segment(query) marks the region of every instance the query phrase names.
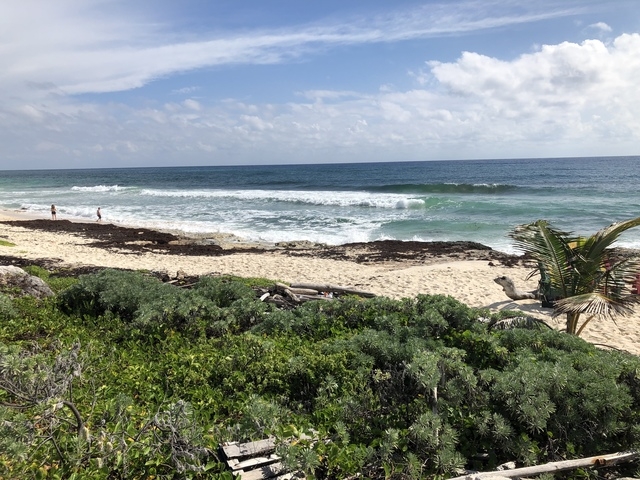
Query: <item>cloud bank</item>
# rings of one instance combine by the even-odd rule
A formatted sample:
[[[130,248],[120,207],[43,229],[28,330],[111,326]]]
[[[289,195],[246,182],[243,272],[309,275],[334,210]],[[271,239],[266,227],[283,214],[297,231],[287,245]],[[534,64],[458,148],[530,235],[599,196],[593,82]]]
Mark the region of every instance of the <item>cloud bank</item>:
[[[0,52],[0,59],[7,67],[0,75],[0,140],[4,148],[0,168],[15,168],[328,162],[637,154],[640,143],[640,98],[635,84],[640,76],[640,34],[622,34],[610,40],[592,39],[544,46],[506,61],[470,51],[449,62],[425,59],[424,69],[407,73],[415,87],[400,91],[382,84],[378,92],[319,90],[301,91],[288,102],[249,102],[231,98],[217,103],[198,96],[198,85],[173,91],[174,101],[155,99],[142,106],[119,101],[105,104],[81,95],[139,89],[156,79],[207,67],[240,64],[278,64],[340,46],[403,41],[487,29],[569,15],[577,11],[540,5],[524,12],[512,2],[469,2],[416,8],[343,23],[330,22],[241,33],[218,32],[199,39],[185,39],[185,34],[168,33],[166,25],[140,22],[132,14],[126,22],[116,8],[97,15],[110,2],[65,0],[60,2],[24,2],[0,6],[5,47]],[[591,26],[602,33],[612,29],[602,22]]]

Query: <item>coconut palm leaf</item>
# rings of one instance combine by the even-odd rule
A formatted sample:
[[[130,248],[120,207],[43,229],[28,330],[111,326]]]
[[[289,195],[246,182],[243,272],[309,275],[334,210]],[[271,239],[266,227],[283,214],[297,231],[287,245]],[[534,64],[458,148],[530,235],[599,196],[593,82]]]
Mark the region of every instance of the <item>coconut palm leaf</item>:
[[[625,297],[615,300],[610,297],[597,292],[592,292],[561,299],[555,302],[553,316],[558,316],[564,314],[585,314],[613,318],[617,315],[627,315],[633,312],[632,303],[640,303],[636,300]],[[639,297],[636,295],[631,295],[631,297]]]
[[[535,330],[541,330],[545,327],[548,329],[553,330],[553,328],[541,319],[528,316],[517,316],[497,320],[490,322],[488,326],[488,330],[503,330],[517,328],[521,328]]]
[[[590,237],[587,238],[583,247],[588,253],[588,258],[597,258],[602,256],[605,252],[619,237],[625,231],[629,229],[640,225],[640,217],[636,218],[614,223],[600,230]]]
[[[640,274],[640,257],[635,257],[622,260],[609,266],[609,270],[610,275],[628,285],[634,283],[637,275]]]
[[[619,281],[626,280],[631,280],[624,278],[638,272],[638,265],[630,263],[618,266],[626,268],[630,270],[621,275],[623,268],[620,268],[618,273],[614,274],[611,263],[609,261],[611,246],[625,230],[640,225],[640,217],[638,218],[616,223],[602,229],[595,234],[587,238],[575,249],[577,256],[577,260],[575,266],[579,273],[580,287],[576,290],[575,294],[584,293],[590,290],[591,283],[601,284],[603,279],[608,280],[614,278]],[[602,271],[611,272],[608,278],[602,276]],[[637,272],[630,272],[633,268]]]
[[[552,228],[546,220],[539,220],[533,223],[517,227],[510,236],[515,240],[516,246],[533,257],[538,263],[538,267],[534,272],[544,269],[554,287],[562,292],[566,298],[570,290],[572,270],[570,259],[574,255],[568,244],[569,234]]]

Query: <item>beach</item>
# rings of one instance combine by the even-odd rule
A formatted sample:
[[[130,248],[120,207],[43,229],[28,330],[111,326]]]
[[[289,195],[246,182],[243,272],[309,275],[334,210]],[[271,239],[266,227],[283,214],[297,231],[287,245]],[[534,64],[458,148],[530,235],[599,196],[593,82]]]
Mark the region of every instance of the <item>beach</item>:
[[[492,310],[516,310],[542,319],[555,328],[563,329],[564,317],[552,318],[552,310],[541,306],[538,300],[511,300],[492,279],[504,275],[510,277],[521,290],[535,290],[538,277],[528,278],[533,266],[530,261],[471,242],[416,242],[382,241],[330,246],[305,242],[288,242],[271,244],[246,242],[232,235],[217,233],[210,235],[184,236],[175,232],[165,232],[142,228],[123,227],[108,223],[55,221],[36,215],[7,210],[0,212],[0,239],[13,245],[0,245],[0,264],[38,264],[52,269],[65,268],[89,271],[93,267],[154,271],[173,278],[180,272],[186,276],[223,275],[267,278],[287,283],[310,283],[346,286],[395,299],[410,298],[420,294],[438,294],[449,295],[470,306]],[[640,354],[640,311],[635,311],[633,316],[592,320],[581,335],[585,340],[606,348],[617,348],[636,355]]]

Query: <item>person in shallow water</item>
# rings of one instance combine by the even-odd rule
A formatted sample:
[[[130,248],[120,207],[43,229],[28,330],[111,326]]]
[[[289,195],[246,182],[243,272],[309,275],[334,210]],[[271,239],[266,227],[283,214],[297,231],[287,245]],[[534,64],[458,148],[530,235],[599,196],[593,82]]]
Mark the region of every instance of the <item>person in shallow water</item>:
[[[101,209],[99,206],[96,213],[98,217],[96,221],[101,221],[102,217],[101,213]]]
[[[52,220],[57,220],[57,212],[56,208],[54,204],[52,204],[51,207],[51,214]]]

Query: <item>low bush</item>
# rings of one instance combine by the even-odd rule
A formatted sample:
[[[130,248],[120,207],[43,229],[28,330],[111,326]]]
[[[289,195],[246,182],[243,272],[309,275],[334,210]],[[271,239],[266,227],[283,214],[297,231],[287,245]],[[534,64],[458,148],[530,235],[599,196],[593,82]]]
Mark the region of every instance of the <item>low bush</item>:
[[[156,279],[137,272],[123,271],[107,269],[97,274],[80,276],[78,282],[60,294],[58,298],[60,308],[66,313],[80,316],[84,315],[98,317],[107,313],[118,316],[121,320],[128,322],[134,319],[142,305],[167,301],[175,298],[177,294],[176,289],[169,285],[163,284]]]
[[[53,275],[46,269],[36,265],[24,266],[24,270],[31,275],[36,276],[45,281],[54,292],[61,292],[77,282],[76,278],[71,276],[57,275]]]
[[[98,318],[103,318],[106,323],[115,318],[122,322],[123,334],[128,327],[133,334],[139,333],[146,336],[161,335],[169,331],[183,332],[193,338],[201,336],[217,336],[244,331],[263,321],[266,314],[274,309],[271,305],[259,302],[253,289],[237,279],[203,277],[189,290],[163,283],[142,273],[113,270],[105,270],[98,274],[79,277],[79,281],[59,295],[58,302],[61,310],[68,314]]]
[[[17,311],[13,304],[11,297],[4,294],[0,293],[0,322],[12,319],[16,317],[18,312]]]

